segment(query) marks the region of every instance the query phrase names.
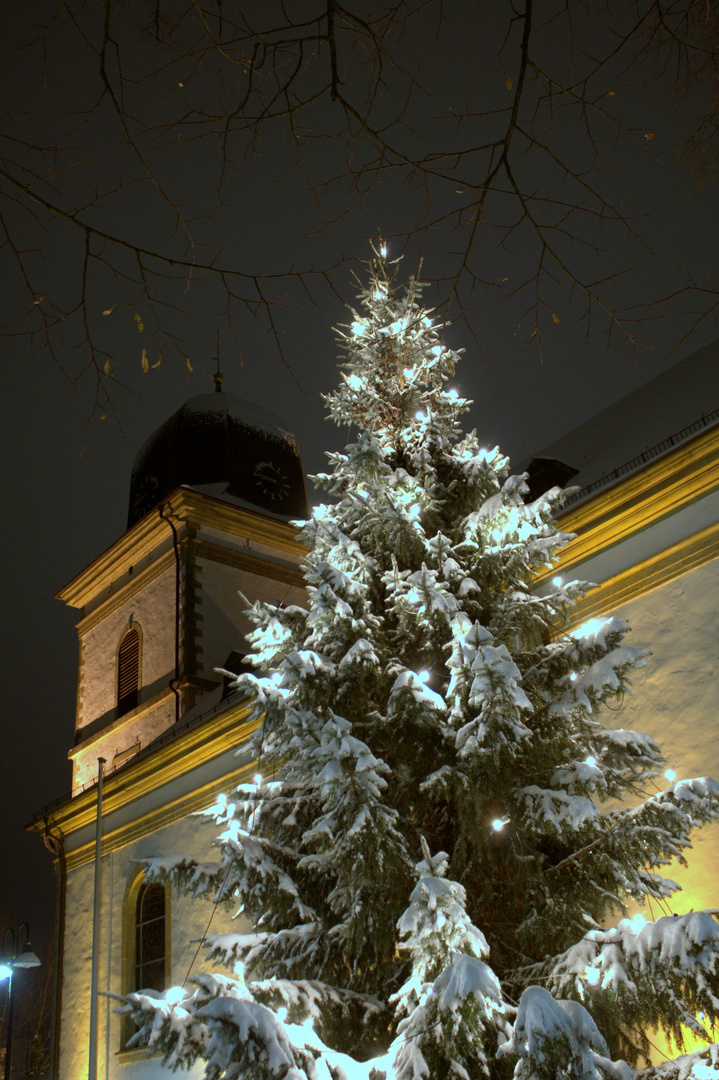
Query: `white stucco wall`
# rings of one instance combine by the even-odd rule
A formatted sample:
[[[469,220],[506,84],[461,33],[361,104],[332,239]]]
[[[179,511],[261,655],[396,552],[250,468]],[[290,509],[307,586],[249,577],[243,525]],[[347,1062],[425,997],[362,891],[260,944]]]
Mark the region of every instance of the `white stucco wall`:
[[[617,714],[613,726],[647,732],[659,742],[669,766],[676,771],[677,779],[709,775],[719,781],[719,559],[714,560],[619,608],[615,613],[629,620],[633,628],[628,643],[652,650],[645,669],[635,675],[633,691]],[[674,912],[707,907],[719,907],[719,823],[695,832],[694,849],[688,853],[688,869],[674,864],[664,872],[682,885],[683,891],[675,896],[671,907]]]
[[[215,830],[195,817],[172,824],[102,858],[101,960],[99,982],[101,990],[111,993],[122,992],[122,957],[123,907],[128,882],[138,867],[135,860],[152,855],[166,856],[190,851],[200,858],[218,858],[209,847]],[[88,1049],[94,865],[90,863],[69,873],[68,878],[60,1069],[60,1080],[86,1080],[88,1067]],[[172,955],[172,983],[182,983],[190,969],[194,975],[206,968],[202,952],[191,968],[198,939],[205,930],[213,907],[209,903],[179,896],[173,891],[171,903]],[[98,1074],[100,1080],[167,1079],[168,1073],[158,1059],[136,1058],[123,1061],[116,1056],[120,1048],[121,1019],[113,1013],[115,1003],[103,996],[99,1007]],[[231,923],[228,913],[218,908],[212,919],[210,932],[247,929],[239,920]],[[204,1070],[198,1066],[189,1076],[201,1076]]]
[[[247,605],[240,592],[252,603],[260,598],[269,604],[307,604],[304,591],[282,582],[204,558],[197,558],[201,587],[198,591],[198,610],[201,614],[202,674],[209,678],[217,678],[213,669],[223,664],[231,651],[248,652],[249,646],[243,635],[253,628],[245,613]]]

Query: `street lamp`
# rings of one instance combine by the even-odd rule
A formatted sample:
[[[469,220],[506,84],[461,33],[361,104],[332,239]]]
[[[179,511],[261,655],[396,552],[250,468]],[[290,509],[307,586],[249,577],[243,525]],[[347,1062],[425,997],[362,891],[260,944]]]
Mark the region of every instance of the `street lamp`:
[[[11,1068],[14,1012],[13,973],[15,969],[26,969],[40,967],[41,962],[33,950],[29,936],[29,924],[23,921],[16,932],[13,928],[8,928],[2,933],[0,955],[0,980],[8,980],[8,1013],[4,1080],[11,1080]]]

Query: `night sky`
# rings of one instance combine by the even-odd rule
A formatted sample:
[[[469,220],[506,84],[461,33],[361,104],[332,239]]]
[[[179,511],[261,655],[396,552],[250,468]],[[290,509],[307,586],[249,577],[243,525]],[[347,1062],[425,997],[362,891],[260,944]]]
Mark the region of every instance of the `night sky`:
[[[337,103],[330,102],[317,69],[307,73],[303,91],[319,101],[301,113],[301,168],[283,118],[268,122],[255,145],[244,133],[226,144],[232,165],[223,176],[213,109],[236,107],[237,86],[219,64],[201,63],[188,31],[174,28],[171,47],[159,52],[150,19],[155,4],[123,4],[123,23],[113,29],[126,79],[138,81],[123,103],[142,154],[196,236],[195,258],[248,274],[279,275],[261,286],[272,300],[271,325],[249,281],[234,282],[242,297],[230,302],[212,271],[170,280],[154,271],[144,292],[128,252],[95,236],[85,265],[85,233],[47,208],[33,208],[31,193],[112,237],[183,260],[189,256],[166,202],[131,152],[108,94],[96,98],[104,5],[70,3],[43,42],[37,28],[56,17],[55,4],[33,4],[34,25],[17,5],[0,76],[5,179],[0,179],[0,204],[12,241],[0,250],[2,352],[3,698],[2,866],[0,908],[3,924],[50,925],[54,889],[51,857],[22,827],[43,805],[69,791],[76,676],[75,616],[52,595],[124,532],[132,458],[146,437],[190,396],[210,390],[218,343],[226,390],[276,412],[296,434],[308,473],[324,468],[323,451],[342,447],[346,435],[325,424],[321,394],[335,388],[337,351],[331,330],[357,292],[351,276],[381,233],[408,274],[423,260],[427,305],[446,303],[458,281],[447,340],[467,350],[456,386],[475,402],[467,423],[519,462],[717,336],[711,276],[719,271],[716,185],[699,185],[677,161],[678,140],[699,116],[701,94],[677,100],[666,77],[647,85],[653,60],[618,61],[590,85],[589,97],[630,125],[625,139],[604,119],[593,132],[612,162],[601,172],[575,116],[558,101],[543,115],[538,79],[523,108],[537,135],[583,177],[574,187],[527,138],[512,150],[514,167],[567,260],[584,282],[619,274],[596,287],[603,304],[632,310],[631,330],[641,345],[609,329],[600,305],[590,304],[556,267],[533,291],[540,251],[534,230],[518,218],[504,179],[476,229],[477,183],[486,174],[487,156],[442,161],[443,176],[426,179],[394,160],[378,171],[375,143],[347,131]],[[417,2],[417,15],[387,39],[410,75],[392,74],[378,107],[388,138],[411,158],[495,140],[516,92],[521,27],[513,29],[497,64],[509,10],[498,4],[489,22],[471,3],[446,4],[444,24]],[[535,12],[537,54],[565,83],[569,55],[561,26],[542,29]],[[344,44],[343,92],[357,102],[366,100],[367,77]],[[631,215],[637,239],[587,195],[586,181]],[[608,48],[612,33],[579,22],[580,45]],[[397,103],[418,79],[425,89],[410,98],[411,131],[397,125]],[[583,241],[604,243],[610,253],[597,258]],[[308,19],[323,7],[306,3],[293,6]],[[557,204],[581,205],[583,211],[566,219]],[[143,132],[136,117],[168,126]],[[117,50],[108,51],[108,71],[117,72]],[[85,266],[87,323],[80,303]],[[579,49],[573,63],[592,66]],[[670,303],[643,306],[673,293]]]

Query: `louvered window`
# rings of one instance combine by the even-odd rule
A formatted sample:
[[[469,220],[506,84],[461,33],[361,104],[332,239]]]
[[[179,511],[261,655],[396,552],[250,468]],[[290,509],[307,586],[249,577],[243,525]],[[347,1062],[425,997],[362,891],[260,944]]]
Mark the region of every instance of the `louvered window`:
[[[134,989],[153,990],[160,992],[165,989],[165,941],[166,937],[165,914],[165,887],[156,883],[143,883],[137,896],[135,930],[135,956]]]
[[[137,629],[131,627],[125,634],[121,641],[118,653],[118,717],[137,707],[139,702],[140,664],[140,636]]]

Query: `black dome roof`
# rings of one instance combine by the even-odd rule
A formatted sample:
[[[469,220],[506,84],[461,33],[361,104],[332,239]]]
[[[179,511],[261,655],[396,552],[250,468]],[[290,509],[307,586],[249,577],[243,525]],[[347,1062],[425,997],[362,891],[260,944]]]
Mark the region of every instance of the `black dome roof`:
[[[227,393],[216,392],[195,396],[158,428],[144,444],[136,456],[132,472],[128,521],[128,528],[143,517],[181,484],[201,489],[213,485],[212,495],[255,508],[266,514],[285,519],[306,517],[308,513],[303,468],[295,439],[278,418],[267,411]]]

